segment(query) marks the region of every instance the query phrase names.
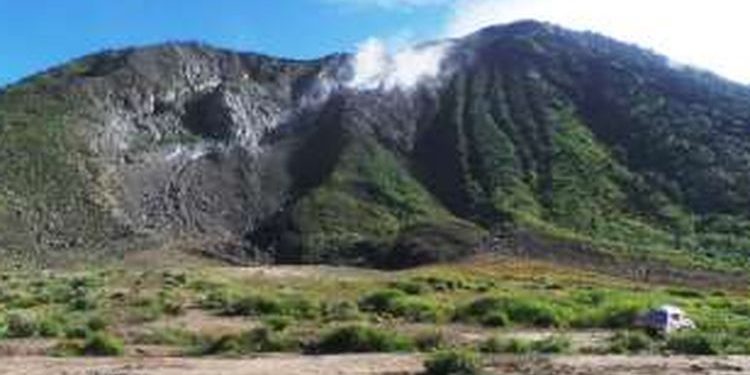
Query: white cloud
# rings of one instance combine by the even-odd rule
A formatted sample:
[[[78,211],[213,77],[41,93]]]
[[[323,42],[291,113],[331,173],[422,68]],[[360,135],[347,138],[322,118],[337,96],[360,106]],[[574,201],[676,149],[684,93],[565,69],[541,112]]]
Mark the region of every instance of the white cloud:
[[[411,89],[424,80],[428,80],[438,76],[443,58],[449,45],[445,43],[441,43],[402,49],[391,53],[385,43],[378,39],[372,38],[360,45],[352,63],[353,77],[348,86],[356,89],[367,90],[383,89],[388,90],[396,88],[405,89]]]
[[[747,37],[750,33],[750,23],[746,20],[750,12],[750,1],[744,0],[324,0],[332,3],[384,8],[394,10],[414,10],[420,7],[431,6],[444,6],[449,14],[443,37],[453,37],[465,35],[486,26],[528,19],[547,21],[576,30],[590,30],[651,49],[664,54],[680,64],[696,66],[710,70],[733,80],[750,83],[750,50],[747,46]]]
[[[452,14],[445,31],[446,36],[461,36],[486,26],[524,19],[534,19],[552,22],[572,29],[596,31],[622,40],[629,41],[665,54],[676,61],[706,68],[732,79],[750,83],[750,50],[747,46],[747,37],[750,33],[750,23],[746,20],[750,12],[750,2],[743,0],[456,0],[451,10]]]

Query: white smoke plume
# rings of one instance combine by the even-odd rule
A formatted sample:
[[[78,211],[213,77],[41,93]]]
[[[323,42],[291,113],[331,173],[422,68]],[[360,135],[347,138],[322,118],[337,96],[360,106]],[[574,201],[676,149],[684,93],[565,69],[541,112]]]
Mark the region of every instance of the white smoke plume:
[[[372,38],[360,45],[352,63],[352,72],[353,76],[347,84],[348,87],[361,90],[391,90],[396,89],[409,90],[414,88],[423,81],[434,80],[440,75],[443,60],[450,46],[450,42],[437,43],[407,48],[391,53],[386,45],[381,40]]]

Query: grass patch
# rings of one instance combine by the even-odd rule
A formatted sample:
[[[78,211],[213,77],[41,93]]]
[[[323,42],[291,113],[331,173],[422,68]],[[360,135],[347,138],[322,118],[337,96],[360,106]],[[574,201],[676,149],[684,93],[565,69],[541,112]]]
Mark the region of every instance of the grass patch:
[[[482,373],[482,367],[480,355],[474,352],[466,350],[449,350],[447,351],[440,351],[431,355],[424,363],[426,375],[478,375]]]
[[[267,295],[251,293],[245,293],[223,290],[218,290],[208,294],[202,303],[204,307],[217,310],[219,314],[229,316],[290,316],[310,319],[320,315],[320,304],[315,302],[304,296],[300,295]]]
[[[124,355],[124,343],[120,338],[104,332],[95,332],[87,336],[83,341],[77,340],[67,340],[62,342],[57,345],[52,353],[58,356],[81,356],[104,357],[112,357]]]
[[[421,296],[409,295],[402,291],[397,289],[386,289],[377,291],[365,296],[359,301],[360,310],[403,319],[412,322],[437,322],[444,316],[443,309],[436,301],[428,297]]]
[[[607,351],[614,354],[634,354],[649,353],[653,351],[656,343],[652,337],[641,331],[619,331],[609,339],[609,345]]]
[[[266,327],[259,327],[246,332],[234,335],[224,335],[218,338],[204,343],[193,354],[200,355],[242,355],[254,353],[265,353],[272,352],[293,351],[298,349],[298,345],[280,334]]]
[[[349,353],[386,352],[399,352],[414,350],[414,344],[412,340],[395,332],[391,332],[381,329],[365,325],[348,325],[334,328],[324,333],[315,345],[315,352],[323,354]]]
[[[12,311],[7,316],[5,326],[5,336],[9,338],[26,338],[34,336],[39,332],[39,326],[37,323],[36,318],[34,313],[30,311]]]
[[[497,337],[492,337],[486,340],[485,340],[479,344],[479,350],[484,353],[503,354],[526,354],[531,352],[531,346],[529,341],[513,338],[505,339]]]
[[[478,323],[489,326],[503,326],[511,324],[533,327],[546,328],[567,326],[570,320],[569,313],[565,308],[551,302],[524,296],[516,296],[512,297],[481,297],[460,308],[456,314],[455,319],[459,321]]]
[[[623,298],[613,301],[609,301],[599,306],[595,306],[589,309],[572,322],[572,325],[577,328],[598,328],[621,329],[632,327],[639,315],[649,310],[653,305],[649,302]]]
[[[694,332],[689,332],[677,333],[669,336],[665,345],[665,350],[671,353],[677,354],[700,355],[716,355],[721,353],[721,349],[716,340],[716,336],[702,332],[696,331]]]

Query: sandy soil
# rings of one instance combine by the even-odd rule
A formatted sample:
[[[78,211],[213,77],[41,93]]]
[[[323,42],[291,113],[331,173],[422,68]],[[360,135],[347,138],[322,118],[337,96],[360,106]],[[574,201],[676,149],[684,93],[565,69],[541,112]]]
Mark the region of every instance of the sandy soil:
[[[259,321],[243,317],[217,316],[202,310],[194,309],[187,309],[183,315],[175,317],[170,316],[158,321],[146,324],[140,330],[172,328],[188,329],[193,332],[209,335],[218,336],[246,331],[259,326]]]
[[[145,358],[141,359],[61,359],[38,357],[20,357],[0,358],[0,374],[47,375],[200,375],[357,375],[398,375],[417,374],[421,369],[421,360],[418,356],[402,355],[374,355],[322,356],[318,357],[286,356],[275,356],[253,359],[232,360],[228,359]]]
[[[392,276],[392,274],[376,270],[347,267],[323,266],[316,265],[304,266],[294,266],[275,265],[271,266],[244,267],[224,268],[219,268],[223,274],[237,277],[275,279],[307,279],[311,280],[322,279],[351,280],[360,280],[368,278],[387,278]]]
[[[252,359],[198,359],[176,358],[108,359],[61,359],[38,357],[9,357],[0,359],[0,374],[49,375],[200,375],[208,374],[225,375],[417,375],[423,370],[421,357],[415,355],[363,354],[351,355],[311,357],[288,355],[270,356]],[[603,356],[520,357],[501,356],[489,360],[487,374],[508,375],[679,375],[687,374],[723,375],[750,374],[750,357],[667,357],[653,356],[647,357]]]
[[[671,375],[694,374],[726,375],[733,374],[750,374],[750,357],[693,357],[675,356],[671,357],[653,356],[639,356],[635,357],[619,356],[565,356],[550,358],[533,358],[501,357],[493,359],[490,373],[494,374],[517,375]]]
[[[0,362],[4,361],[3,357],[16,356],[44,356],[55,346],[57,342],[56,340],[41,339],[15,339],[13,340],[0,340]]]

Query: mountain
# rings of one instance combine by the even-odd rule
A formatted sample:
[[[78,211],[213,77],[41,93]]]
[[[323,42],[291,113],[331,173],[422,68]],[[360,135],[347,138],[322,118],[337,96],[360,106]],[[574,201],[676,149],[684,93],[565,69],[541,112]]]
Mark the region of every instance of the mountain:
[[[745,267],[750,244],[750,89],[698,70],[677,66],[664,57],[596,34],[573,32],[548,24],[528,21],[487,28],[465,38],[435,43],[446,46],[439,74],[412,87],[386,86],[363,88],[351,85],[354,55],[338,54],[311,61],[296,61],[219,49],[196,43],[179,43],[106,52],[88,56],[7,87],[0,94],[0,252],[4,263],[49,265],[118,258],[137,250],[169,248],[192,249],[233,262],[342,263],[401,268],[436,261],[456,260],[478,251],[526,248],[552,254],[573,245],[593,257],[666,260],[673,263],[718,267]]]

